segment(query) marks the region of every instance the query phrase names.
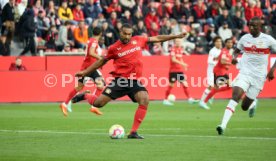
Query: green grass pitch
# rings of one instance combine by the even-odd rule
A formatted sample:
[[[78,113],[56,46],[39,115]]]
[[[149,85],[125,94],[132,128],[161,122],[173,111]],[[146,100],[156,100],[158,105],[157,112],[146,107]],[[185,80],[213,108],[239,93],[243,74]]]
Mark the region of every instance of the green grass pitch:
[[[34,104],[0,104],[0,161],[94,161],[207,161],[276,161],[276,99],[264,99],[259,101],[257,112],[255,118],[249,118],[248,113],[241,110],[239,105],[229,124],[224,136],[218,136],[215,130],[216,126],[221,122],[227,100],[215,100],[211,110],[208,111],[201,109],[196,105],[191,105],[186,102],[178,101],[174,107],[163,106],[161,102],[151,102],[149,108],[148,113],[140,129],[139,133],[146,138],[143,140],[130,140],[126,139],[114,140],[110,139],[108,135],[108,129],[114,124],[119,124],[123,126],[128,133],[133,121],[133,116],[137,105],[129,102],[117,102],[111,103],[102,109],[105,115],[97,116],[89,112],[89,105],[85,103],[78,104],[73,106],[73,111],[67,118],[63,117],[57,103],[50,104],[46,103]]]

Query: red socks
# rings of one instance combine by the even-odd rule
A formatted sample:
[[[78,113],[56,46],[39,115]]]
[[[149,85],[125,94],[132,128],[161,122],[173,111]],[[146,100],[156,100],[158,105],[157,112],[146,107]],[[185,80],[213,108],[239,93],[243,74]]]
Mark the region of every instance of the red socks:
[[[209,99],[213,97],[217,92],[220,92],[225,91],[231,89],[231,87],[227,86],[223,87],[222,87],[218,89],[215,89],[215,88],[210,91],[210,92],[205,99],[204,102],[207,103]]]
[[[189,97],[190,99],[190,93],[189,95],[188,87],[183,86],[184,92],[188,99]]]
[[[169,95],[170,94],[173,87],[169,86],[168,85],[168,89],[166,91],[165,95],[165,99],[167,99]]]
[[[101,88],[96,88],[95,95],[98,96],[102,93],[103,89]]]
[[[139,105],[137,110],[136,111],[134,118],[133,126],[132,127],[131,132],[135,132],[137,131],[145,116],[147,112],[147,106],[141,105]]]
[[[97,97],[98,96],[94,95],[88,93],[86,94],[85,94],[84,98],[87,100],[90,105],[93,105],[95,101],[97,98]]]
[[[71,99],[78,93],[76,90],[77,89],[73,89],[69,94],[65,102],[65,104],[68,104]]]

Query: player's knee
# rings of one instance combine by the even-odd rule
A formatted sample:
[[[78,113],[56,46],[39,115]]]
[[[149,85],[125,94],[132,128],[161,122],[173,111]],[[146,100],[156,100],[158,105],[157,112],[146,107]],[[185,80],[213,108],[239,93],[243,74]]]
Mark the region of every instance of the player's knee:
[[[249,105],[244,103],[242,103],[241,107],[243,111],[247,111],[249,109]]]
[[[105,102],[98,99],[97,98],[93,104],[93,106],[99,108],[103,107],[106,103]]]
[[[148,95],[144,95],[142,96],[141,96],[138,102],[140,105],[143,105],[147,106],[149,103],[149,99]]]
[[[104,89],[104,85],[102,84],[100,85],[98,85],[97,88],[99,90],[103,90]]]

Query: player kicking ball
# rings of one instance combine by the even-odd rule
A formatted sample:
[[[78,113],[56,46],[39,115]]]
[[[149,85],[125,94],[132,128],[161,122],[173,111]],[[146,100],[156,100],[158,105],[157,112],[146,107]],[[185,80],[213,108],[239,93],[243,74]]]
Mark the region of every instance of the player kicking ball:
[[[111,72],[114,78],[110,84],[106,87],[101,95],[97,96],[92,94],[84,93],[78,95],[73,98],[79,101],[85,99],[92,105],[97,108],[101,108],[111,101],[126,95],[134,102],[138,102],[138,107],[134,116],[134,120],[130,134],[128,136],[129,139],[143,139],[143,136],[138,135],[137,131],[140,125],[143,121],[146,115],[149,102],[149,96],[147,90],[138,79],[142,77],[143,65],[141,60],[142,56],[142,50],[148,42],[162,42],[174,39],[181,38],[185,37],[186,33],[184,33],[177,35],[159,35],[152,37],[136,36],[132,37],[133,30],[131,25],[125,23],[120,30],[120,39],[108,48],[108,52],[106,57],[100,59],[86,69],[75,74],[78,77],[83,77],[88,75],[104,65],[107,62],[112,59],[114,60],[113,63],[115,71]]]
[[[207,104],[207,103],[211,97],[212,98],[216,93],[229,90],[231,89],[230,85],[229,78],[228,70],[231,64],[232,56],[231,50],[233,46],[233,42],[231,38],[225,40],[225,48],[222,49],[220,54],[218,57],[218,62],[215,66],[213,71],[214,73],[214,83],[215,87],[211,89],[210,93],[207,96],[204,100],[205,101],[200,101],[199,105],[203,108],[206,109],[210,109],[210,108]]]
[[[233,83],[233,89],[232,98],[229,102],[225,110],[223,118],[221,123],[216,129],[219,135],[222,135],[224,132],[230,119],[235,111],[235,109],[244,93],[245,93],[241,106],[244,111],[250,109],[249,113],[254,113],[255,107],[256,102],[254,101],[259,94],[263,88],[266,78],[270,81],[270,80],[274,79],[274,71],[276,67],[276,62],[267,74],[268,58],[270,53],[270,49],[276,50],[276,40],[269,35],[260,32],[261,28],[261,20],[257,17],[253,17],[249,22],[249,29],[250,33],[242,36],[238,43],[233,55],[232,64],[237,64],[237,56],[239,53],[243,53],[242,57],[239,63],[240,70],[238,75]]]
[[[183,40],[181,39],[176,39],[175,41],[175,45],[171,50],[170,66],[169,75],[169,82],[170,82],[165,94],[165,98],[163,102],[164,105],[168,105],[170,106],[174,104],[167,99],[171,92],[171,91],[173,88],[176,81],[179,81],[183,87],[184,93],[186,94],[189,103],[193,103],[198,102],[191,97],[190,96],[188,89],[188,83],[184,76],[183,69],[186,71],[188,67],[188,66],[183,60],[183,56],[184,50],[183,52],[182,44]]]
[[[81,70],[85,70],[87,68],[92,64],[98,60],[101,59],[100,54],[101,54],[101,50],[99,46],[98,42],[102,35],[102,29],[96,26],[93,30],[93,37],[89,40],[87,48],[87,53],[84,60],[82,65]],[[84,86],[85,82],[84,77],[80,77],[78,81],[78,86],[73,89],[69,94],[67,98],[64,102],[60,104],[60,107],[65,117],[66,116],[68,115],[68,111],[70,112],[72,111],[71,106],[71,99],[80,91],[84,88]],[[92,79],[96,85],[96,88],[95,95],[99,96],[102,92],[105,85],[105,83],[101,73],[99,70],[96,70],[85,76]],[[97,108],[93,108],[95,107],[91,106],[90,111],[98,115],[100,115],[103,113]]]

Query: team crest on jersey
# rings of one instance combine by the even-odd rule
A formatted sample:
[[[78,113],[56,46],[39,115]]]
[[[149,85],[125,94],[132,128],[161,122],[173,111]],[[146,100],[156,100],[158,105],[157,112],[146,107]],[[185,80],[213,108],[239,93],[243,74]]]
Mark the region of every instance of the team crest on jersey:
[[[121,50],[121,47],[118,47],[117,50]]]
[[[138,44],[137,43],[136,39],[135,41],[134,39],[131,43],[134,45]]]
[[[110,94],[112,92],[110,88],[106,88],[105,91],[105,93]]]

